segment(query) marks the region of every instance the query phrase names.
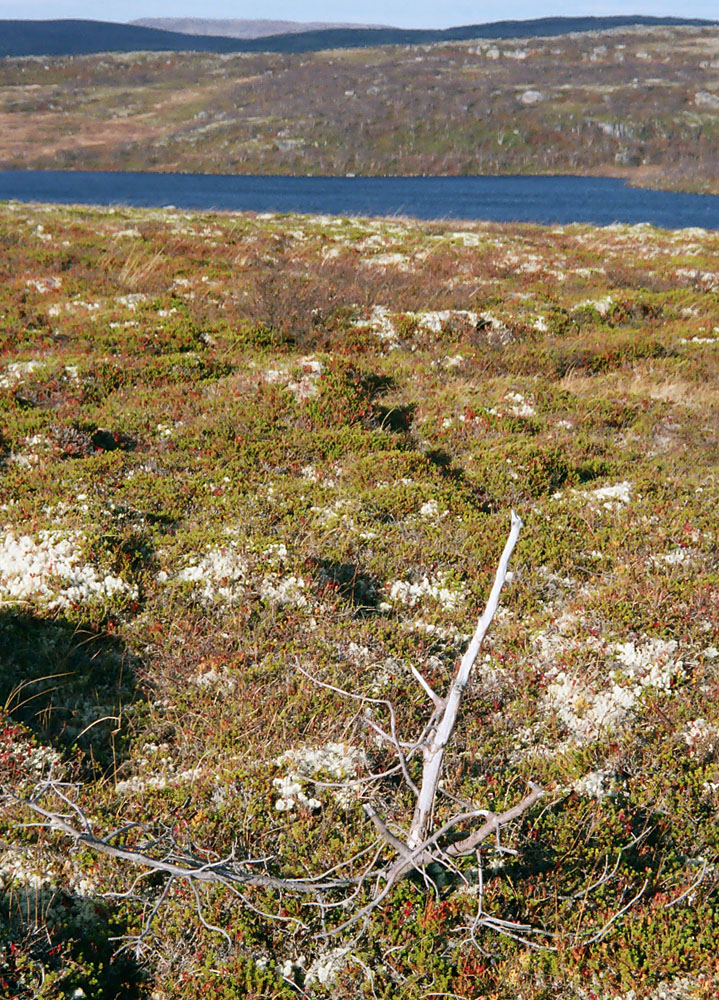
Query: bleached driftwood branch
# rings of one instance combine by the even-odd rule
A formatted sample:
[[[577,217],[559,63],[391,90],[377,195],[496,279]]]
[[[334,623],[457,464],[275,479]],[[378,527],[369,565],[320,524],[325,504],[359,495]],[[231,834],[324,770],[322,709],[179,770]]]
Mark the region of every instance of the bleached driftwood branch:
[[[7,804],[21,805],[37,818],[37,824],[69,837],[73,842],[150,872],[163,873],[167,879],[161,895],[149,908],[141,934],[132,939],[140,947],[159,908],[166,900],[170,886],[179,879],[192,887],[202,925],[227,937],[226,933],[205,921],[196,887],[209,884],[221,885],[255,911],[244,890],[258,888],[302,894],[327,915],[333,908],[352,905],[366,885],[374,884],[373,898],[340,925],[324,932],[324,937],[341,932],[370,915],[400,880],[416,870],[430,883],[425,869],[436,862],[456,871],[454,860],[476,852],[492,836],[498,848],[501,829],[527,812],[544,793],[538,785],[530,783],[528,792],[517,804],[498,814],[453,800],[462,807],[433,830],[435,804],[443,771],[444,757],[456,727],[462,703],[481,645],[498,607],[509,564],[523,522],[512,511],[511,530],[500,559],[487,605],[445,697],[438,695],[416,667],[410,667],[413,676],[434,707],[429,719],[415,740],[400,740],[395,711],[390,701],[359,695],[319,680],[298,664],[298,669],[318,685],[366,705],[383,706],[389,713],[389,732],[374,719],[366,718],[368,725],[395,752],[396,766],[365,778],[369,788],[389,774],[400,774],[415,799],[413,816],[404,840],[395,834],[370,802],[363,806],[379,837],[372,845],[318,877],[278,878],[268,873],[265,858],[238,857],[234,848],[227,857],[212,860],[179,848],[169,829],[147,844],[126,847],[119,841],[135,824],[102,836],[96,835],[87,816],[61,783],[48,781],[38,786],[28,800],[7,791],[2,797]],[[476,829],[460,838],[443,843],[458,825],[481,821]],[[382,867],[378,859],[387,846],[395,853],[394,859]],[[421,776],[412,778],[412,767],[421,753]],[[348,867],[352,874],[344,879],[336,874]],[[142,873],[127,893],[132,896]],[[499,930],[503,922],[491,918]]]
[[[521,519],[512,511],[511,529],[500,560],[485,611],[480,617],[474,634],[445,697],[440,697],[415,667],[411,668],[412,674],[434,705],[434,712],[419,738],[413,743],[401,745],[395,734],[394,712],[391,713],[391,734],[384,733],[372,720],[368,720],[374,729],[394,748],[407,784],[416,797],[413,817],[406,840],[402,840],[391,832],[383,819],[371,804],[364,804],[364,810],[382,839],[397,853],[397,859],[381,874],[385,882],[384,890],[370,903],[331,933],[337,933],[348,928],[370,913],[386,895],[396,882],[414,870],[423,873],[431,863],[451,864],[452,859],[473,853],[493,834],[498,840],[501,827],[520,817],[537,802],[544,792],[538,785],[530,782],[529,793],[516,805],[499,814],[480,809],[472,809],[453,814],[439,829],[431,833],[436,799],[442,774],[445,751],[456,727],[461,704],[483,641],[497,609],[502,588],[506,581],[509,562],[522,526]],[[477,819],[485,820],[480,827],[460,840],[443,847],[439,842],[458,825]],[[418,787],[408,774],[407,760],[418,751],[422,753],[422,774]]]
[[[423,756],[422,780],[407,844],[412,851],[426,840],[431,821],[446,748],[456,725],[459,709],[484,637],[497,609],[501,590],[506,580],[509,560],[516,544],[522,524],[521,519],[512,511],[511,531],[502,554],[485,611],[479,620],[473,637],[464,655],[446,698],[441,699],[429,690],[439,717],[436,727],[432,729],[422,748]],[[426,682],[421,685],[427,690]]]

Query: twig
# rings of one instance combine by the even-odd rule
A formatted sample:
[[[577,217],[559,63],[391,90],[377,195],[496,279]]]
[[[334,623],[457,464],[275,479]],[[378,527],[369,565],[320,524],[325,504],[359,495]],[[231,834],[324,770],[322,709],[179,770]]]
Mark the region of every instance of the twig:
[[[696,880],[685,890],[677,897],[664,905],[662,909],[667,909],[672,907],[683,901],[686,898],[700,885],[704,878],[708,867],[707,861],[703,860],[702,870]]]
[[[602,941],[610,927],[628,910],[642,897],[649,883],[649,879],[647,877],[640,891],[626,904],[611,917],[604,925],[602,929],[583,943],[590,944]]]

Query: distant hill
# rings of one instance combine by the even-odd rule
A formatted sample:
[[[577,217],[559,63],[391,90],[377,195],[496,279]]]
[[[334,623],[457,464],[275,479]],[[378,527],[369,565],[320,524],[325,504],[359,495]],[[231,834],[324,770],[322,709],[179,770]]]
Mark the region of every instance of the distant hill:
[[[162,51],[195,51],[228,52],[241,51],[242,42],[235,39],[197,37],[125,24],[75,19],[37,21],[27,20],[0,20],[0,57],[51,56],[87,55],[102,52]]]
[[[386,25],[327,22],[307,22],[280,20],[256,19],[176,18],[171,17],[159,18],[147,17],[128,22],[132,25],[199,36],[208,36],[250,39],[287,34],[294,34],[312,31],[334,29],[360,29],[386,27]]]
[[[711,26],[719,22],[702,19],[664,18],[626,15],[613,17],[556,17],[519,21],[504,21],[438,30],[383,28],[334,28],[289,33],[251,39],[186,34],[135,25],[87,20],[0,20],[0,57],[49,56],[65,56],[109,52],[154,51],[263,52],[303,52],[337,48],[358,48],[382,45],[399,45],[478,39],[504,39],[526,37],[543,37],[640,25],[655,26]]]

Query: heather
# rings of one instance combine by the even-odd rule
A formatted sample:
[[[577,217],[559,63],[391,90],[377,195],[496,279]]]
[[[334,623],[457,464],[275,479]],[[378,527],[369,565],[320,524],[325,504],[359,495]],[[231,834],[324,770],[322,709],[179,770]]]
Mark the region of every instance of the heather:
[[[399,883],[366,924],[334,937],[311,906],[267,888],[247,894],[251,907],[216,888],[195,897],[179,882],[163,897],[163,881],[71,843],[58,832],[21,825],[30,817],[16,804],[2,815],[0,984],[17,997],[428,997],[709,997],[716,993],[719,695],[716,509],[718,432],[719,236],[700,230],[661,231],[648,226],[542,227],[323,217],[64,208],[0,205],[0,517],[0,783],[23,797],[52,772],[101,833],[120,830],[127,845],[164,832],[210,860],[238,851],[269,873],[302,879],[333,868],[373,843],[364,775],[382,768],[384,749],[353,702],[311,679],[394,704],[400,732],[410,732],[427,707],[409,667],[445,690],[483,606],[514,508],[525,521],[506,588],[462,712],[445,775],[476,808],[505,809],[534,781],[546,791],[542,800],[502,834],[507,853],[484,852],[482,904],[495,918],[524,923],[541,947],[474,924],[478,898],[477,859],[452,872]],[[391,775],[371,792],[390,822],[406,810],[404,787]],[[118,954],[127,935],[143,938]]]

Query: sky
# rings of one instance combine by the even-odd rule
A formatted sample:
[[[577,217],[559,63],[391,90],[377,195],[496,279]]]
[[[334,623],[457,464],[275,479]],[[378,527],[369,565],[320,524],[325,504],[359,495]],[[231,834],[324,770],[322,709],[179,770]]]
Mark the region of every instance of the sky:
[[[439,28],[509,19],[528,19],[547,16],[634,14],[719,19],[719,4],[714,0],[584,0],[500,0],[420,0],[371,0],[361,3],[351,0],[269,0],[258,4],[256,0],[107,0],[100,6],[93,0],[0,0],[0,18],[21,19],[76,18],[124,22],[143,17],[265,18],[304,21],[355,22],[422,28]]]

